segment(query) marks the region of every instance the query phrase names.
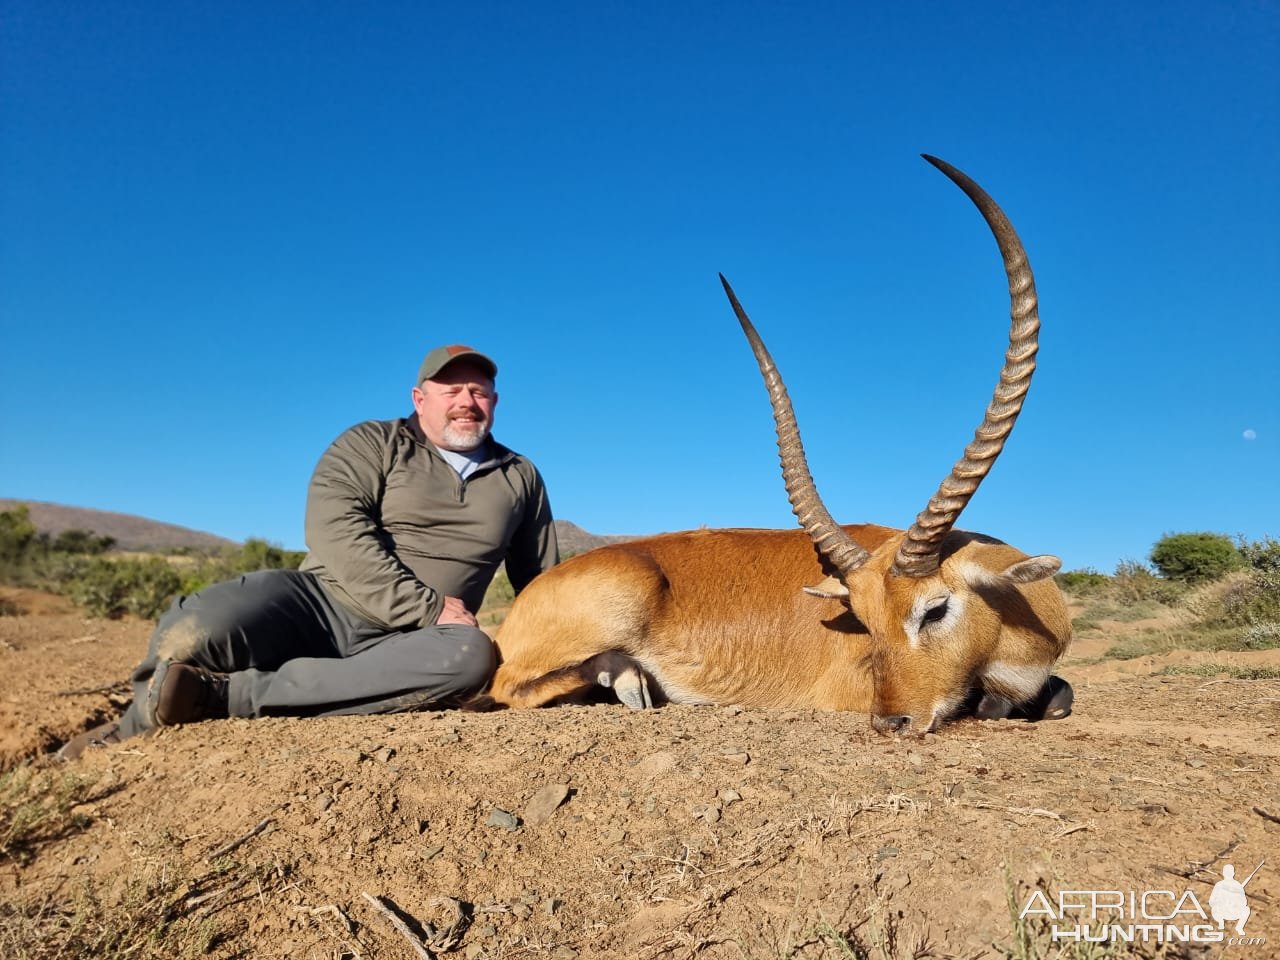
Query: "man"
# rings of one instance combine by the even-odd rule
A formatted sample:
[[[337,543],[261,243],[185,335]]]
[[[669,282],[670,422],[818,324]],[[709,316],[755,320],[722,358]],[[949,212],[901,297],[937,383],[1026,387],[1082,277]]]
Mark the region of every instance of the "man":
[[[134,702],[121,718],[71,740],[58,754],[63,760],[79,756],[86,747],[114,742],[162,726],[232,716],[371,714],[454,704],[487,684],[495,667],[495,651],[474,617],[488,585],[501,562],[517,592],[558,560],[556,536],[544,483],[532,463],[489,437],[497,402],[495,362],[470,347],[455,345],[435,349],[424,358],[412,396],[415,413],[398,421],[367,421],[345,431],[322,456],[309,487],[305,527],[309,553],[299,571],[262,571],[177,599],[156,625],[146,658],[133,673]]]

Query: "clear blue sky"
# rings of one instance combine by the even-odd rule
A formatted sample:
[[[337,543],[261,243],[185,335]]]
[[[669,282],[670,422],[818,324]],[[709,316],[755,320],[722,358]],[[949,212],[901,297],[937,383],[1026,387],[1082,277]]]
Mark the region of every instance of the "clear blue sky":
[[[960,524],[1103,571],[1175,529],[1276,535],[1280,464],[1280,186],[1280,7],[1275,3],[541,3],[215,4],[4,0],[0,12],[0,494],[140,514],[237,538],[257,535],[300,548],[306,483],[324,446],[355,421],[404,415],[421,354],[438,343],[469,342],[500,361],[497,438],[532,457],[546,475],[557,515],[598,533],[642,533],[705,526],[789,526],[765,391],[715,276],[729,276],[787,377],[820,488],[838,519],[908,525],[970,438],[994,384],[1007,334],[1008,304],[998,254],[975,209],[917,154],[935,153],[969,172],[1000,201],[1022,235],[1038,280],[1044,326],[1040,369],[1010,444]]]

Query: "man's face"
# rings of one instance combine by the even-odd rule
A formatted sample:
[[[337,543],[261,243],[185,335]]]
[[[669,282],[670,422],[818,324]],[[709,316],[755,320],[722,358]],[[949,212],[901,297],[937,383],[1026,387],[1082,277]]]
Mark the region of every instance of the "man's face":
[[[482,367],[466,359],[451,362],[432,378],[413,389],[412,394],[420,425],[428,439],[438,447],[459,452],[474,450],[482,444],[490,432],[498,396],[493,383]]]

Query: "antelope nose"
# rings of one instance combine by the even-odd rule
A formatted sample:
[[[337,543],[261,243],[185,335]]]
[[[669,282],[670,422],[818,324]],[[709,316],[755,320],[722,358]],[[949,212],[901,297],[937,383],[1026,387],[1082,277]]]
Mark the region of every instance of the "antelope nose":
[[[912,717],[908,715],[897,715],[887,716],[873,715],[872,720],[873,729],[882,734],[895,734],[903,732],[912,722]]]

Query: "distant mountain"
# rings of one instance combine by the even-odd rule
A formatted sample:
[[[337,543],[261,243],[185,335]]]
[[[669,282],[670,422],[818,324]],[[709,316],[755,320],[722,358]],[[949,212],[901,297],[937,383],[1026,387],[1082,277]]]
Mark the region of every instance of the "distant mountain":
[[[560,553],[562,557],[585,552],[604,545],[636,539],[635,537],[619,535],[598,535],[589,533],[570,521],[556,520],[555,525]]]
[[[235,545],[234,541],[208,533],[132,515],[44,502],[0,499],[0,510],[9,510],[21,504],[27,505],[31,520],[39,532],[55,536],[69,529],[87,530],[101,536],[113,537],[119,549],[163,551],[181,548],[212,550]]]
[[[86,530],[101,536],[111,536],[120,549],[165,551],[177,548],[214,549],[236,545],[234,541],[208,533],[132,515],[43,502],[0,499],[0,511],[8,510],[25,503],[32,521],[38,531],[54,536],[70,529]],[[581,553],[602,545],[634,539],[626,536],[604,536],[592,534],[568,521],[556,520],[556,530],[562,555]]]

